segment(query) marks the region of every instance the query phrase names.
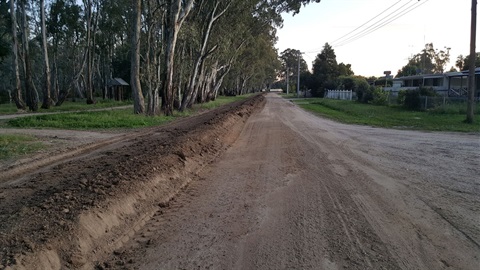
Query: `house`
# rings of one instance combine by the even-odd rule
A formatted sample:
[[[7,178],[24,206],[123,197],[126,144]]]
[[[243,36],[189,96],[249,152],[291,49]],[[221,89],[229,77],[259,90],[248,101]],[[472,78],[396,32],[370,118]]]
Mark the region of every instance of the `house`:
[[[466,97],[468,94],[468,81],[469,71],[463,71],[461,72],[451,72],[439,74],[429,74],[400,77],[393,79],[393,83],[392,87],[386,87],[383,89],[397,95],[400,90],[414,90],[423,87],[431,88],[440,95],[454,97]],[[475,96],[480,98],[480,68],[476,68],[475,73],[476,87]]]

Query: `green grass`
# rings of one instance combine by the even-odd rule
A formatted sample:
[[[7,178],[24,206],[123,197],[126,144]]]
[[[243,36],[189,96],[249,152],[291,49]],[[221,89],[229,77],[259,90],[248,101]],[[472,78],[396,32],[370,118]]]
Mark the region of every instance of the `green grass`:
[[[16,113],[17,111],[16,107],[14,103],[9,103],[5,104],[0,104],[0,115],[11,114]]]
[[[40,108],[41,104],[39,104],[39,108],[37,112],[41,113],[46,112],[53,112],[76,111],[82,111],[96,109],[115,107],[119,106],[132,105],[132,101],[122,101],[104,100],[98,99],[96,104],[86,104],[86,100],[78,100],[75,102],[70,101],[66,101],[60,106],[53,106],[49,109],[44,109]],[[0,104],[0,115],[11,114],[17,113],[17,109],[14,103],[10,104]]]
[[[244,100],[250,97],[255,94],[246,94],[248,95],[236,96],[218,96],[216,100],[208,102],[209,103],[198,104],[194,106],[194,110],[197,109],[213,109],[229,103],[241,100]]]
[[[197,110],[213,109],[228,103],[248,98],[250,95],[230,97],[219,97],[214,101],[204,104],[195,105],[194,108],[181,113],[177,111],[174,116],[157,116],[153,117],[142,115],[134,115],[132,109],[126,109],[102,111],[91,112],[77,112],[57,114],[40,115],[16,118],[7,121],[2,125],[6,127],[27,128],[45,128],[91,130],[92,129],[114,129],[135,128],[155,126],[161,125],[180,117],[185,117],[194,114]]]
[[[132,109],[125,109],[121,110],[117,110],[93,112],[82,112],[44,115],[24,117],[14,119],[7,121],[7,126],[21,128],[47,128],[70,129],[102,129],[125,128],[134,128],[161,125],[174,119],[174,117],[159,116],[157,117],[149,117],[142,115],[134,115]]]
[[[305,109],[337,121],[350,124],[367,125],[377,127],[434,131],[476,132],[480,132],[480,119],[477,118],[476,124],[467,124],[462,121],[466,118],[465,114],[444,112],[440,113],[433,112],[409,111],[402,108],[393,106],[376,106],[368,104],[364,104],[353,101],[348,101],[325,99],[309,99],[299,101],[298,105]]]
[[[290,99],[297,98],[297,93],[293,92],[294,93],[290,92],[288,95],[285,93],[280,93],[278,94],[284,98]]]
[[[32,136],[17,135],[12,135],[0,134],[0,160],[5,160],[10,158],[16,156],[24,155],[38,150],[44,146],[39,142]]]

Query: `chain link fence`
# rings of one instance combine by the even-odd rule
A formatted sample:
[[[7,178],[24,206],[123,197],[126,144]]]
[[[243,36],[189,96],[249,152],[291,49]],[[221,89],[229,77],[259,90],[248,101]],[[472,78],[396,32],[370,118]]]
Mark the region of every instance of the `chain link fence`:
[[[466,113],[468,100],[466,97],[448,97],[444,96],[442,97],[438,97],[420,96],[421,103],[421,110],[437,111],[441,112],[450,113]],[[479,104],[478,99],[475,99],[476,104],[477,108]]]
[[[419,96],[418,106],[417,109],[427,111],[433,111],[443,113],[453,113],[451,114],[460,113],[466,113],[467,107],[468,97],[459,97],[437,96],[433,97],[429,96]],[[402,105],[399,99],[398,95],[390,94],[387,100],[388,105]],[[477,111],[480,111],[480,105],[479,98],[476,98],[475,100]]]

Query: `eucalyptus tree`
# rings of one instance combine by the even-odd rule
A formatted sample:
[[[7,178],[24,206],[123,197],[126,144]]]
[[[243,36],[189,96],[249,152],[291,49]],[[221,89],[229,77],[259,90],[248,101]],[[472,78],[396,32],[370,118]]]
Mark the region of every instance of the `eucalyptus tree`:
[[[235,68],[242,80],[243,89],[254,81],[266,81],[265,77],[273,78],[272,72],[275,68],[260,64],[274,54],[275,30],[275,26],[281,26],[281,11],[298,13],[301,4],[319,1],[282,1],[260,0],[232,1],[208,0],[164,0],[152,1],[132,1],[134,11],[135,11],[131,43],[131,73],[132,93],[135,97],[135,113],[144,113],[144,102],[143,92],[147,93],[148,102],[147,114],[154,115],[158,113],[158,96],[162,96],[162,109],[165,115],[172,115],[174,108],[184,109],[196,102],[201,102],[215,98],[228,73]],[[254,51],[259,46],[264,46],[260,49],[270,48],[267,53],[265,49],[261,55]],[[247,54],[259,56],[242,59],[238,56]],[[269,68],[269,72],[255,71],[255,68]]]
[[[163,24],[166,14],[166,10],[157,4],[159,3],[154,0],[145,0],[145,21],[144,26],[146,34],[145,62],[144,75],[144,83],[146,86],[147,98],[148,102],[147,107],[147,114],[151,116],[160,114],[160,103],[161,77],[162,68],[161,63],[163,47],[158,41],[162,40],[163,28]]]
[[[77,4],[76,0],[55,0],[50,5],[49,17],[46,22],[48,34],[51,38],[52,48],[52,55],[51,59],[52,65],[52,95],[56,101],[55,105],[60,106],[71,93],[72,88],[81,99],[85,96],[81,87],[81,81],[86,63],[86,58],[84,55],[84,50],[81,45],[83,41],[84,33],[84,24],[81,16],[82,10],[81,6]]]
[[[299,60],[300,62],[300,74],[309,73],[308,66],[306,62],[303,58],[301,51],[294,49],[289,48],[281,52],[279,57],[282,65],[280,74],[286,82],[287,75],[289,79],[293,76],[297,78],[299,66]],[[288,83],[291,84],[293,80]]]
[[[0,0],[0,63],[4,61],[4,60],[10,53],[10,42],[8,42],[8,38],[10,37],[11,33],[11,28],[9,28],[10,22],[9,3],[8,4],[6,0]]]
[[[446,47],[441,50],[435,49],[432,43],[426,43],[424,49],[419,53],[410,58],[407,64],[398,71],[397,77],[413,75],[420,74],[424,74],[443,73],[446,64],[450,59],[450,48]]]
[[[141,27],[142,5],[142,0],[137,0],[133,1],[132,0],[134,13],[133,14],[134,18],[133,23],[133,31],[131,47],[132,51],[131,58],[131,86],[134,98],[134,113],[139,114],[143,114],[145,111],[144,97],[143,94],[140,79],[140,57]]]
[[[94,62],[95,46],[96,38],[95,33],[97,29],[98,21],[98,12],[99,0],[83,0],[84,9],[84,13],[85,19],[84,18],[86,32],[85,47],[84,57],[86,62],[86,75],[85,84],[86,100],[87,104],[91,104],[95,103],[94,96],[93,98],[94,84],[93,80],[94,72]]]
[[[43,97],[43,101],[41,107],[45,109],[49,109],[53,102],[51,98],[51,75],[49,59],[48,51],[47,36],[46,24],[45,5],[45,0],[40,0],[39,3],[40,7],[41,19],[41,29],[42,43],[42,47],[44,58],[44,74]]]
[[[27,105],[31,111],[38,111],[38,106],[39,98],[38,93],[33,82],[31,62],[30,47],[30,29],[28,17],[27,12],[27,0],[20,0],[21,25],[20,32],[21,30],[22,49],[22,53],[23,71],[25,78],[26,106]]]
[[[319,3],[322,1],[320,0],[271,0],[276,7],[279,13],[284,12],[292,12],[294,15],[299,13],[302,6],[303,5],[304,6],[310,3]],[[269,0],[264,0],[267,1]]]
[[[166,71],[163,80],[163,86],[162,105],[165,115],[169,116],[173,114],[175,94],[174,83],[174,64],[178,35],[187,17],[192,9],[195,0],[189,0],[185,1],[181,0],[167,0],[164,33],[163,35],[164,41],[166,47],[164,57]]]
[[[221,0],[214,0],[212,1],[202,1],[202,4],[198,10],[202,11],[207,15],[201,17],[205,23],[203,27],[203,31],[200,45],[197,54],[189,84],[183,96],[181,104],[180,110],[184,110],[189,105],[191,105],[196,96],[199,91],[200,84],[205,78],[205,74],[204,63],[207,57],[213,53],[218,47],[218,43],[208,48],[209,44],[209,38],[210,38],[214,23],[220,19],[226,12],[232,3],[233,0],[219,1]],[[213,75],[212,73],[207,80],[207,85],[209,84],[208,81],[212,80],[216,75],[216,67]],[[204,93],[203,89],[199,92]]]
[[[21,83],[20,77],[19,58],[18,52],[19,44],[17,36],[18,34],[18,30],[16,12],[16,0],[10,0],[10,10],[11,18],[12,34],[11,32],[12,40],[12,53],[13,57],[12,61],[15,80],[14,88],[13,93],[13,99],[16,105],[17,109],[25,110],[26,108],[25,102],[23,101]]]

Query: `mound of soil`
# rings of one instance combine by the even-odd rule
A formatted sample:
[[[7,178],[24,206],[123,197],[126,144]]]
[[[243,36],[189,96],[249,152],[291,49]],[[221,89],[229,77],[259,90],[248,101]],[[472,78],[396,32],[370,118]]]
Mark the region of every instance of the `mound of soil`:
[[[1,179],[0,184],[0,269],[92,269],[102,258],[118,249],[160,208],[167,206],[177,193],[191,181],[200,170],[211,162],[237,138],[250,114],[264,105],[264,97],[259,95],[247,100],[230,104],[194,117],[186,118],[163,127],[151,128],[130,134],[114,141],[66,158],[58,162],[30,170],[23,174],[17,172],[9,178]]]

